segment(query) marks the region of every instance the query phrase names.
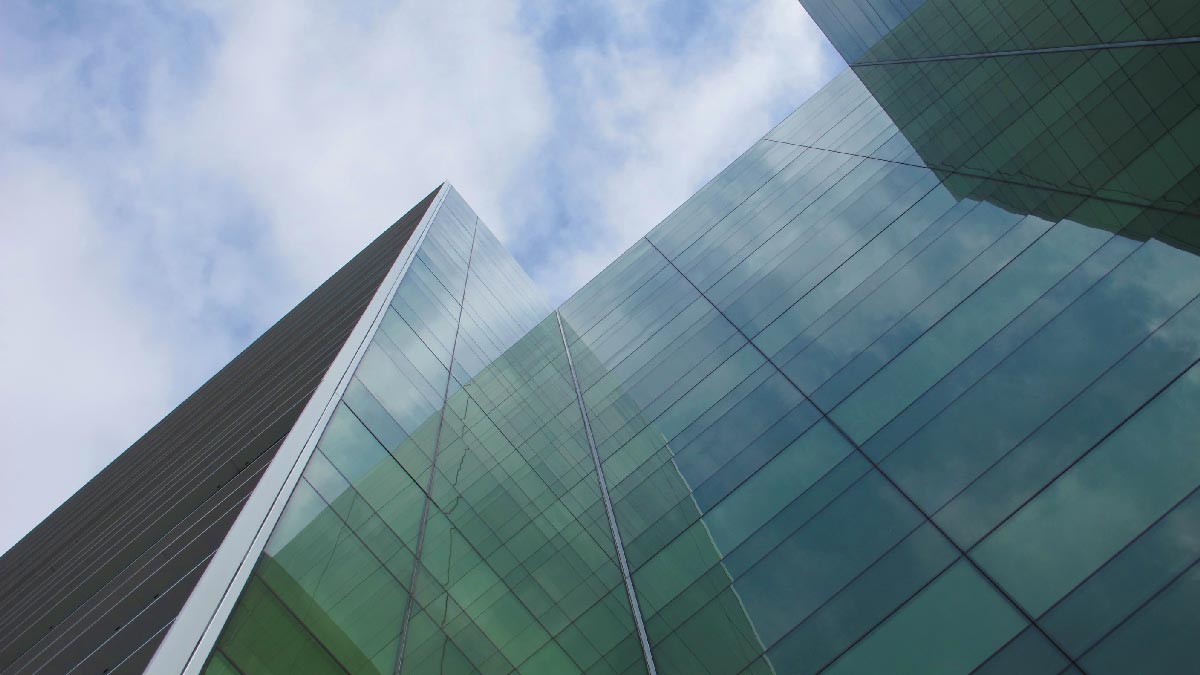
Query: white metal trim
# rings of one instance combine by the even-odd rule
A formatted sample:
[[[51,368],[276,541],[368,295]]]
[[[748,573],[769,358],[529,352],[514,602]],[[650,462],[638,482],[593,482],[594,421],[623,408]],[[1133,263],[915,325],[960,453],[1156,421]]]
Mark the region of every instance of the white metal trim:
[[[415,257],[451,187],[447,181],[440,188],[353,329],[261,478],[150,662],[146,672],[154,675],[196,674],[201,671],[252,570],[315,448],[318,440],[384,316],[388,304]]]

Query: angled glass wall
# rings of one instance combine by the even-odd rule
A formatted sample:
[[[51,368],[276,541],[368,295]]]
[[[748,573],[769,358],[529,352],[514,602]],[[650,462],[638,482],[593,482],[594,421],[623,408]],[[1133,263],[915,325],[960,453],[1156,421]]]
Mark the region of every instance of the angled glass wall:
[[[459,223],[429,241],[421,272],[409,274],[330,426],[208,666],[214,672],[811,674],[816,673],[1180,673],[1200,659],[1193,637],[1200,628],[1200,452],[1200,213],[1198,205],[1200,70],[1194,7],[1187,3],[1027,3],[858,0],[807,5],[853,64],[554,312],[524,304],[519,272],[459,201],[443,211]]]
[[[1194,39],[1200,32],[1200,16],[1194,3],[1183,0],[1091,0],[1085,3],[1055,0],[799,0],[806,10],[850,65],[914,59],[934,59],[967,54],[996,53],[1043,49],[1068,49],[1080,46]]]
[[[1187,126],[1198,116],[1196,45],[1179,43],[919,63],[855,66],[800,108],[564,306],[562,312],[600,362],[587,396],[598,420],[626,405],[597,436],[629,483],[615,489],[629,548],[660,671],[679,642],[692,660],[676,672],[955,672],[1184,672],[1198,655],[1185,634],[1195,622],[1192,583],[1200,551],[1186,532],[1200,526],[1193,504],[1200,477],[1195,451],[1200,425],[1185,412],[1198,404],[1200,283],[1194,189],[1200,137]],[[684,637],[687,625],[719,607],[725,588],[750,622],[746,650],[705,654],[709,642]]]
[[[514,572],[515,556],[505,565],[495,562],[495,535],[484,549],[503,572],[482,565],[478,542],[453,533],[450,513],[474,536],[505,523],[506,519],[486,521],[451,496],[459,482],[471,477],[496,480],[493,464],[481,471],[482,458],[465,450],[489,430],[478,428],[481,379],[470,393],[462,386],[532,327],[548,311],[538,290],[456,192],[450,187],[364,356],[329,423],[209,660],[209,672],[393,672],[402,639],[412,672],[428,672],[431,658],[446,672],[474,672],[465,662],[498,663],[531,656],[543,647],[527,625],[518,627],[518,609],[493,587]],[[473,626],[474,613],[488,608],[496,615],[482,621],[491,634]],[[440,638],[434,626],[455,626]]]

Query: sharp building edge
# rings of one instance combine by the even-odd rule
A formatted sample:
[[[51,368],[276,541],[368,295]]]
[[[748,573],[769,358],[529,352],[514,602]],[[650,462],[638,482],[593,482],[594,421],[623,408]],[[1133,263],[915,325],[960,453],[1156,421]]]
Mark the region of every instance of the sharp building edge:
[[[0,558],[0,672],[100,672],[122,663],[132,673],[144,667],[253,488],[434,197],[430,194],[222,369]]]
[[[0,562],[0,673],[95,670],[248,675],[285,673],[723,675],[900,673],[1094,675],[1191,672],[1200,656],[1200,451],[1200,6],[1190,1],[801,0],[849,66],[563,304],[553,309],[454,188],[445,184],[385,235],[393,241],[353,295],[353,307],[312,298],[261,339],[269,356],[344,309],[312,365],[306,351],[236,361],[33,532]],[[157,474],[183,507],[154,501]],[[263,360],[276,378],[238,375]],[[282,402],[259,414],[265,390]],[[204,460],[208,473],[175,466]]]

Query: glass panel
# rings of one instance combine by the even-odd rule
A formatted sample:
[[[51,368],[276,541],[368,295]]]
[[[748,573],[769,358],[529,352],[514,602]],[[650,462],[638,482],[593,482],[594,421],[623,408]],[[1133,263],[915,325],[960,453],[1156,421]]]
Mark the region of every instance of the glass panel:
[[[1105,640],[1083,657],[1081,664],[1089,672],[1104,675],[1126,672],[1161,674],[1186,672],[1194,667],[1198,652],[1195,636],[1200,628],[1200,617],[1195,610],[1200,600],[1200,568],[1193,566],[1163,591],[1152,599],[1112,632]]]
[[[536,474],[519,453],[539,436],[501,431],[490,415],[503,417],[528,403],[502,358],[497,378],[480,372],[547,313],[531,283],[489,233],[484,235],[469,207],[451,189],[335,411],[221,636],[209,669],[269,673],[314,672],[391,673],[402,656],[407,671],[508,673],[524,662],[563,665],[553,659],[555,634],[620,582],[612,563],[611,539],[602,538],[584,555],[591,534],[578,518],[596,507],[581,499],[588,490],[549,490],[548,477]],[[549,361],[523,386],[558,384],[557,398],[570,389]],[[535,334],[508,352],[519,360],[546,341]],[[583,458],[578,414],[559,434],[576,437],[572,449]]]
[[[952,567],[843,655],[825,672],[834,675],[878,672],[923,674],[932,673],[969,673],[992,653],[1018,634],[1026,624],[1017,611],[1009,604],[964,560]]]
[[[1200,422],[1193,413],[1200,391],[1200,366],[1191,369],[976,547],[975,558],[1031,613],[1038,616],[1200,484],[1200,457],[1194,451],[1194,441],[1200,431]]]

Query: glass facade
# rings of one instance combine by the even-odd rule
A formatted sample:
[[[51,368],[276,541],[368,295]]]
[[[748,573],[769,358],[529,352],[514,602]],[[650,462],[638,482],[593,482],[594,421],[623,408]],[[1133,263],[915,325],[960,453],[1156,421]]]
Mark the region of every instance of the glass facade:
[[[1200,660],[1200,333],[1200,7],[1188,2],[1011,2],[968,0],[804,2],[852,65],[556,310],[537,305],[532,287],[456,193],[446,201],[340,404],[207,663],[212,673],[831,673],[1183,673]]]

